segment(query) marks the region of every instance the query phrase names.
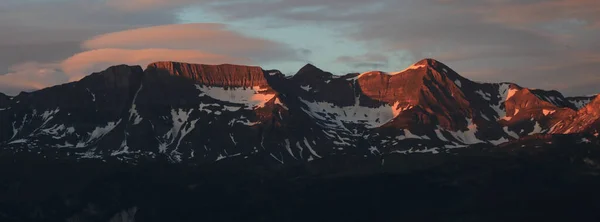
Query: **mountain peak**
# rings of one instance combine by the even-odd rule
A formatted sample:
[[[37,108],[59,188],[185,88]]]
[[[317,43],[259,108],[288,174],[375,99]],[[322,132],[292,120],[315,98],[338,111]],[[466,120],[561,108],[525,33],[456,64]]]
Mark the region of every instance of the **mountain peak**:
[[[302,68],[292,77],[296,79],[301,78],[318,78],[316,79],[332,76],[333,74],[324,71],[309,63],[302,67]]]
[[[422,59],[415,63],[414,65],[415,65],[419,66],[417,65],[433,66],[438,63],[442,63],[434,59],[430,58],[425,58],[423,59]]]
[[[317,71],[322,72],[324,71],[320,69],[314,65],[310,63],[308,63],[302,67],[297,73],[297,74],[307,72],[312,72]]]

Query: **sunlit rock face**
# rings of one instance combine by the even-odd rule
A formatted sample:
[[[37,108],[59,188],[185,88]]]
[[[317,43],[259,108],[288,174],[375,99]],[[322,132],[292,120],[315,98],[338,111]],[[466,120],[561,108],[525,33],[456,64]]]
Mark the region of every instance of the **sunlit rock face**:
[[[222,65],[206,65],[171,62],[158,62],[150,64],[145,70],[138,66],[114,66],[78,81],[12,97],[0,93],[0,147],[9,152],[35,152],[47,158],[64,159],[115,159],[127,162],[136,162],[161,158],[174,162],[207,163],[250,159],[273,164],[305,162],[336,155],[375,156],[392,153],[438,153],[469,146],[495,146],[528,138],[536,135],[577,134],[596,135],[598,130],[600,99],[595,97],[565,98],[560,92],[525,88],[513,83],[477,83],[463,77],[441,62],[431,59],[424,59],[401,71],[395,72],[372,71],[338,76],[309,64],[301,68],[295,75],[287,76],[276,70],[264,70],[259,67],[226,64]]]
[[[205,65],[170,62],[158,62],[148,65],[147,72],[149,76],[164,74],[167,74],[171,76],[177,76],[192,80],[198,84],[210,86],[233,87],[239,87],[268,86],[263,70],[259,67],[234,65],[227,64],[221,65]]]

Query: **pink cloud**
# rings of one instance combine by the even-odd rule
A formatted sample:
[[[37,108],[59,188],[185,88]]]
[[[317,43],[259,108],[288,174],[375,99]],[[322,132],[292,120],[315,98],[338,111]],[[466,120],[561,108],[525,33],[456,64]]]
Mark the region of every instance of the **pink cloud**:
[[[106,3],[109,6],[116,9],[124,11],[141,11],[157,9],[164,8],[170,8],[192,3],[203,2],[196,0],[107,0]]]
[[[0,88],[2,88],[4,93],[11,95],[15,95],[22,91],[28,91],[41,89],[46,87],[63,83],[68,81],[69,77],[60,70],[60,64],[48,63],[26,62],[11,67],[10,72],[0,76]]]
[[[0,90],[5,91],[13,91],[39,89],[46,87],[71,81],[76,81],[93,72],[102,71],[110,66],[123,64],[145,66],[149,63],[157,61],[174,61],[207,64],[215,64],[230,63],[254,65],[258,64],[262,61],[281,60],[294,58],[295,51],[280,43],[259,38],[248,37],[228,29],[224,24],[200,23],[194,24],[180,24],[166,25],[135,29],[99,35],[82,42],[81,46],[85,51],[73,55],[61,61],[49,63],[39,63],[32,62],[13,67],[10,73],[0,76]],[[157,3],[159,1],[148,1]]]
[[[193,23],[189,24],[175,24],[149,27],[122,31],[100,35],[92,38],[82,43],[82,47],[86,49],[120,48],[123,49],[139,49],[156,48],[175,49],[196,50],[218,54],[229,55],[239,57],[251,57],[257,60],[270,60],[293,59],[298,55],[296,51],[281,43],[259,38],[249,37],[228,29],[224,24],[212,23]]]

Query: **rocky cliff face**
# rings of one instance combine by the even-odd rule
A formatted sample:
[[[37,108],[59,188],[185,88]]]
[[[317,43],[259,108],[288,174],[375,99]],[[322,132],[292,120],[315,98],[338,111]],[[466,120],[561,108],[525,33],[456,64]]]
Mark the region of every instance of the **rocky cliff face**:
[[[13,98],[0,94],[0,147],[9,152],[35,152],[47,158],[73,158],[116,159],[128,162],[165,158],[173,162],[208,162],[252,159],[277,164],[309,161],[334,155],[376,156],[392,153],[409,153],[420,152],[437,153],[468,146],[485,146],[490,147],[540,134],[592,134],[598,130],[600,99],[566,98],[556,91],[532,90],[511,83],[489,84],[470,81],[440,62],[432,59],[425,59],[400,72],[388,73],[377,71],[339,76],[323,71],[312,65],[306,65],[295,76],[287,77],[275,70],[264,70],[259,67],[231,65],[200,65],[172,62],[151,63],[145,70],[137,66],[116,66],[89,76],[79,81],[19,95]]]
[[[597,97],[580,109],[577,112],[559,119],[553,128],[552,133],[568,134],[581,132],[594,133],[596,137],[600,128],[600,97]]]
[[[148,65],[147,72],[149,76],[160,75],[168,75],[181,77],[192,80],[198,84],[216,87],[251,87],[260,86],[264,87],[268,86],[263,71],[260,67],[242,66],[226,64],[222,65],[201,65],[170,62],[158,62]]]

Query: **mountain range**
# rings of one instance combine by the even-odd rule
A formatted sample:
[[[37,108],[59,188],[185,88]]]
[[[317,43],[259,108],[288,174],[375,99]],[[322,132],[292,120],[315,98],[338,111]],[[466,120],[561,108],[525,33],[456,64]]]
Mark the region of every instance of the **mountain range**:
[[[526,88],[512,83],[478,83],[465,78],[437,60],[424,59],[402,71],[393,73],[375,71],[337,76],[309,64],[291,76],[258,67],[234,65],[200,65],[175,62],[155,62],[146,67],[119,65],[90,75],[78,81],[12,96],[0,95],[0,222],[42,221],[79,222],[188,221],[519,221],[599,221],[600,187],[600,96],[565,97],[560,92]]]
[[[375,71],[337,76],[309,64],[301,68],[295,75],[287,76],[276,70],[264,70],[259,67],[226,64],[220,65],[202,65],[173,62],[155,62],[143,69],[139,66],[118,65],[90,75],[78,81],[55,86],[32,92],[23,92],[13,97],[0,93],[0,150],[12,153],[31,153],[47,159],[112,159],[130,163],[161,158],[174,162],[207,163],[250,159],[277,164],[307,162],[331,156],[352,156],[365,157],[392,154],[431,153],[447,153],[464,147],[500,148],[507,145],[540,146],[551,143],[555,136],[570,135],[578,143],[598,143],[600,128],[600,96],[566,97],[557,91],[525,88],[513,83],[478,83],[463,77],[444,64],[433,59],[423,59],[402,71],[391,73]]]

